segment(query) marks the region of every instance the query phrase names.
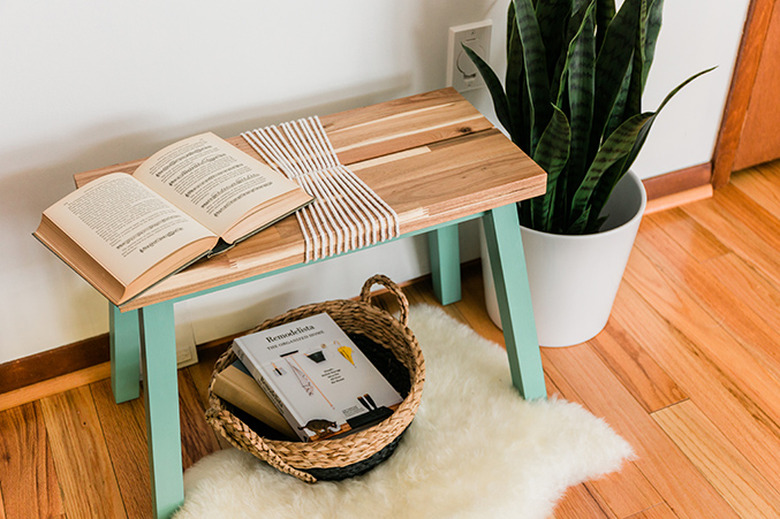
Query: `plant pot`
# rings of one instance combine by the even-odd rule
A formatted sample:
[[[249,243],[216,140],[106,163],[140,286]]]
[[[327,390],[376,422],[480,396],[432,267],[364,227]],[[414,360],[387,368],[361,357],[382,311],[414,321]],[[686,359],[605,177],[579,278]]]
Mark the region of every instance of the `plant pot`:
[[[640,178],[630,170],[616,186],[602,214],[609,216],[599,232],[594,234],[569,236],[540,232],[521,226],[521,230],[538,339],[541,346],[560,347],[580,344],[596,336],[606,325],[646,204],[646,194]],[[487,310],[494,323],[501,328],[500,318],[484,235],[481,236],[483,275]]]

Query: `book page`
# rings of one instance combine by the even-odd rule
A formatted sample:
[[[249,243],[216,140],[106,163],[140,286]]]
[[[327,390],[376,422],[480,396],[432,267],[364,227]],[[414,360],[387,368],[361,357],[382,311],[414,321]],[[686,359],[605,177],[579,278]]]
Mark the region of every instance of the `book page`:
[[[107,270],[123,283],[127,285],[159,261],[191,242],[214,235],[207,229],[167,202],[158,195],[129,175],[122,173],[113,173],[95,180],[67,196],[46,210],[44,214],[76,242]]]
[[[276,196],[296,188],[296,184],[212,133],[203,133],[175,143],[154,154],[135,171],[134,176],[218,235],[222,234],[252,208]]]

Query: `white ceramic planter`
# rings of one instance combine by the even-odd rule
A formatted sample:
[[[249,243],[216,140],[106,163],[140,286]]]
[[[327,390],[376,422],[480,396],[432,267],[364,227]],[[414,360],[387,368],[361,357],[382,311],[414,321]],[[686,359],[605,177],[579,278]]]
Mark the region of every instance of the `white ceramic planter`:
[[[582,343],[594,337],[605,327],[646,205],[646,194],[641,180],[630,170],[617,185],[602,213],[610,216],[597,234],[574,236],[549,234],[522,227],[521,231],[528,273],[533,308],[539,342],[541,346],[563,347]],[[486,305],[491,319],[500,327],[500,319],[485,241],[482,236],[482,258]]]

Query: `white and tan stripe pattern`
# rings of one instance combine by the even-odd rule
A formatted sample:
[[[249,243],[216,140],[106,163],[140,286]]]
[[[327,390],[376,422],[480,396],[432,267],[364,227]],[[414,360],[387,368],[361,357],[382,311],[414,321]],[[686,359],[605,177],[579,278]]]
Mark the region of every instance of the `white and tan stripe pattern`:
[[[309,194],[316,198],[314,203],[295,213],[304,236],[306,248],[305,261],[310,261],[342,253],[386,240],[399,235],[398,217],[394,210],[349,169],[341,165],[318,117],[312,117],[242,133],[243,137],[260,156],[273,167],[295,181]]]

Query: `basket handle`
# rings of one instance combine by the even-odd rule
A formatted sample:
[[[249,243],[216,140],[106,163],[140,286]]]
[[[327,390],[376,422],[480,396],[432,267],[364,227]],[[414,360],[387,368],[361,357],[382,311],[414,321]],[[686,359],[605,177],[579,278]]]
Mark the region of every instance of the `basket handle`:
[[[233,434],[229,433],[225,424],[230,421],[232,415],[223,409],[216,398],[210,395],[211,404],[205,414],[207,422],[216,430],[234,447],[242,451],[248,451],[278,470],[308,483],[314,483],[318,480],[313,476],[290,465],[267,443],[257,433],[242,422],[232,423],[230,427],[242,437],[248,439],[243,442],[236,439]]]
[[[371,289],[376,283],[385,286],[391,293],[395,295],[398,301],[399,309],[399,320],[404,326],[408,326],[408,316],[409,304],[407,298],[398,286],[389,278],[382,274],[376,274],[367,280],[363,285],[360,296],[360,300],[367,304],[371,303]]]

